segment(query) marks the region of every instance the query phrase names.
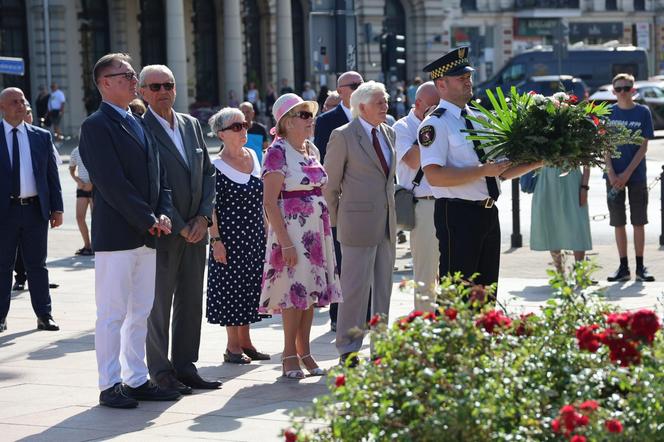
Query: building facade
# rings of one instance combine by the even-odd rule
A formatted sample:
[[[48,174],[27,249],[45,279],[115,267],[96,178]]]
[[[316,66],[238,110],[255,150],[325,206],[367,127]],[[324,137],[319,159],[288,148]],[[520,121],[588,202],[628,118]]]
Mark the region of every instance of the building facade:
[[[240,102],[249,82],[254,82],[262,95],[270,82],[279,91],[283,82],[299,91],[306,80],[317,88],[324,84],[334,89],[336,73],[351,69],[359,70],[367,79],[385,80],[381,67],[380,35],[387,32],[405,35],[405,65],[393,72],[388,80],[409,80],[420,74],[422,67],[451,48],[470,43],[479,81],[491,76],[514,54],[536,44],[548,43],[551,37],[551,26],[562,17],[568,23],[571,42],[602,43],[612,40],[645,46],[651,55],[651,73],[664,69],[664,0],[0,0],[0,56],[22,57],[26,63],[25,75],[21,77],[0,74],[0,88],[14,85],[22,88],[33,103],[40,85],[56,82],[67,96],[67,109],[63,119],[65,134],[76,135],[83,119],[97,108],[100,98],[91,77],[92,66],[99,57],[108,52],[125,52],[131,54],[136,69],[148,64],[166,64],[173,70],[178,86],[177,110],[186,112],[196,108],[213,108],[227,104],[232,93]],[[347,39],[338,40],[339,32],[345,32]]]

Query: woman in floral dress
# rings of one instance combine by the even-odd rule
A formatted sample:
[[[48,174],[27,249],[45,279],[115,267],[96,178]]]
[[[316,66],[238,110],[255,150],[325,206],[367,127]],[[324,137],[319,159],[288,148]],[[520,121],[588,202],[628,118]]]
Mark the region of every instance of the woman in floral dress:
[[[319,160],[318,149],[307,139],[312,135],[315,115],[319,105],[313,101],[304,101],[296,94],[284,94],[274,103],[273,112],[276,119],[277,140],[267,149],[263,164],[264,205],[269,224],[260,305],[261,312],[282,314],[285,339],[282,359],[284,376],[296,379],[304,378],[300,362],[312,376],[324,374],[310,353],[310,331],[313,319],[313,308],[341,301],[341,291],[336,269],[329,214],[321,189],[327,181],[327,176]]]

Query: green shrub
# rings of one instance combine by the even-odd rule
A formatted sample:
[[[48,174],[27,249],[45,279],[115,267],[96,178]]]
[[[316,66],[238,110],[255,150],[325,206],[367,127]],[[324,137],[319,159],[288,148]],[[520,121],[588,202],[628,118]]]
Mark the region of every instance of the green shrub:
[[[552,273],[551,286],[555,295],[545,303],[540,313],[510,317],[501,308],[469,306],[461,300],[471,297],[472,287],[458,275],[444,279],[439,289],[439,311],[435,314],[412,313],[390,326],[375,316],[371,321],[376,357],[353,368],[336,368],[329,374],[330,394],[317,399],[304,416],[293,420],[293,427],[283,434],[290,441],[489,441],[664,441],[664,374],[660,367],[664,349],[658,317],[648,310],[621,314],[603,300],[601,292],[589,287],[592,264],[582,263],[575,266],[569,279]]]

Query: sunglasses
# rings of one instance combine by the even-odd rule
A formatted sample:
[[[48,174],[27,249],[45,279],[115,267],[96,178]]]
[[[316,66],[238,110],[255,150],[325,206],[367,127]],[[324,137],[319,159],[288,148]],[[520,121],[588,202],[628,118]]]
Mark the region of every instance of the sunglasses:
[[[235,122],[237,123],[233,123],[227,127],[219,130],[221,131],[225,131],[230,130],[234,132],[239,132],[244,129],[247,130],[249,127],[249,123],[245,122]]]
[[[128,71],[128,72],[117,73],[104,75],[105,78],[107,78],[119,76],[123,76],[126,80],[130,81],[134,79],[137,79],[136,73],[132,71]]]
[[[354,82],[356,83],[352,83],[344,85],[339,85],[339,87],[348,87],[352,90],[356,90],[362,83],[363,82]]]
[[[163,83],[152,83],[146,86],[153,92],[158,92],[162,88],[162,86],[165,91],[169,91],[173,90],[175,86],[175,82],[167,82]]]
[[[615,87],[613,88],[615,92],[619,92],[617,93],[624,92],[628,92],[632,90],[633,86],[634,85],[628,85],[630,86]]]
[[[312,112],[306,111],[299,111],[291,114],[292,117],[297,117],[303,120],[307,120],[313,118],[314,114]]]

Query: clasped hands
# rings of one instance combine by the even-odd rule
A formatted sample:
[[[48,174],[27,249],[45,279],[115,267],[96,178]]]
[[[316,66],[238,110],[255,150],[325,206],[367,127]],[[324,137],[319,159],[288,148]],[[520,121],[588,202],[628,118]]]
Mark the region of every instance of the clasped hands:
[[[196,216],[188,221],[188,223],[181,229],[180,234],[187,242],[192,243],[196,243],[203,239],[207,231],[208,227],[208,223],[206,218],[202,216]]]
[[[169,217],[165,215],[160,215],[157,220],[153,225],[153,226],[148,229],[149,233],[154,236],[160,237],[162,233],[167,235],[171,233],[171,221]]]

